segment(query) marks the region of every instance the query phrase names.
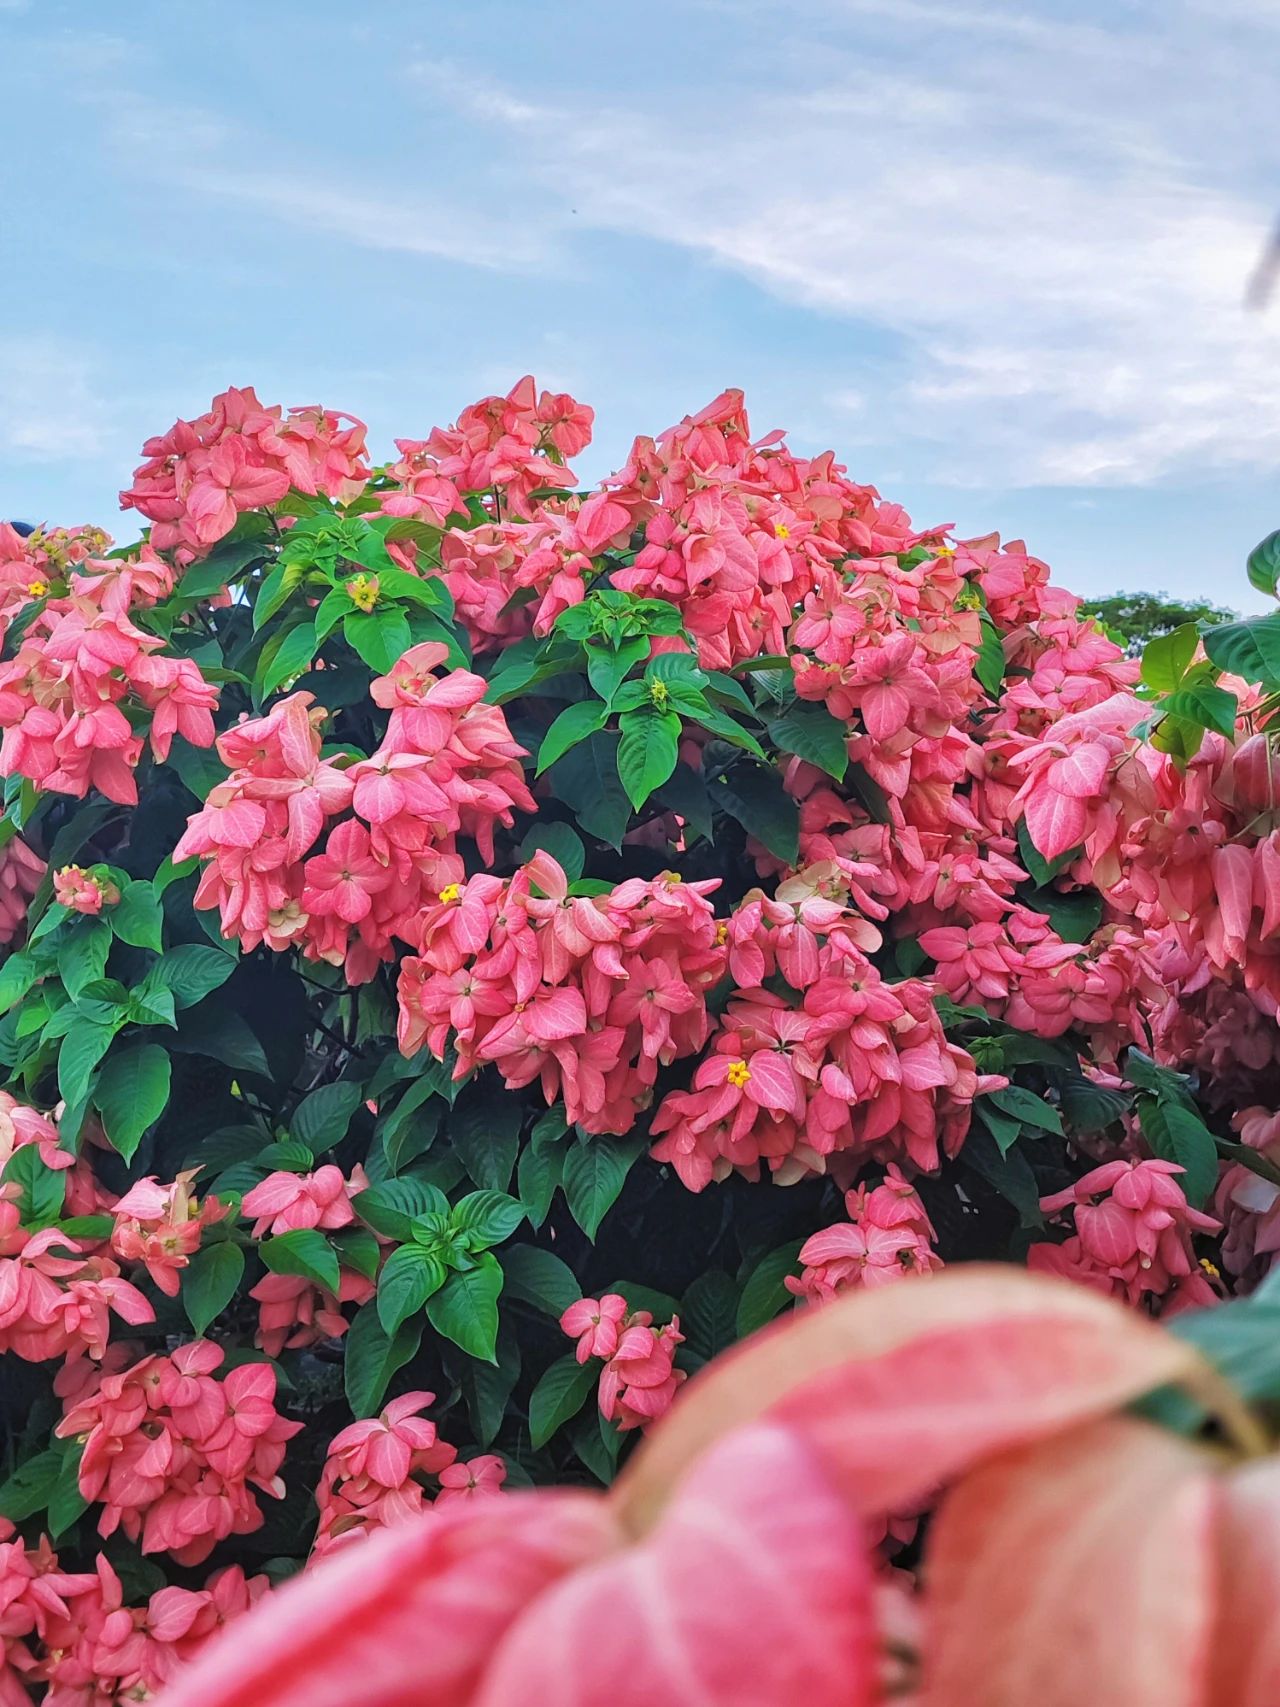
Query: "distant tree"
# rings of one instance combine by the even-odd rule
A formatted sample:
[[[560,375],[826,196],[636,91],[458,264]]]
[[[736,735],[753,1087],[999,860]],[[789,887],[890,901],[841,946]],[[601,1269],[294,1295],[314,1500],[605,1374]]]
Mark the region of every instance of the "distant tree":
[[[1116,638],[1124,643],[1131,656],[1139,656],[1147,642],[1190,622],[1234,620],[1239,613],[1206,601],[1173,599],[1163,592],[1122,592],[1101,599],[1084,601],[1083,613],[1093,616]]]

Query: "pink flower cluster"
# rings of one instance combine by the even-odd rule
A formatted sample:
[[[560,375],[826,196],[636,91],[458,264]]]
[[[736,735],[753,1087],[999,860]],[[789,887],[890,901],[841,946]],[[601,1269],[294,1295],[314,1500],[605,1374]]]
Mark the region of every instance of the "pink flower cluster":
[[[1197,1263],[1192,1241],[1195,1235],[1219,1233],[1222,1223],[1190,1206],[1177,1178],[1184,1170],[1174,1163],[1156,1159],[1133,1162],[1117,1160],[1094,1169],[1069,1188],[1040,1200],[1045,1214],[1070,1212],[1075,1231],[1063,1244],[1040,1242],[1032,1245],[1028,1258],[1030,1268],[1066,1277],[1136,1303],[1159,1302],[1165,1314],[1217,1301],[1210,1279],[1215,1272]]]
[[[24,633],[15,657],[0,666],[0,774],[26,776],[40,788],[83,798],[92,787],[120,804],[137,804],[135,771],[148,740],[156,760],[166,760],[175,734],[202,748],[212,745],[218,693],[191,659],[165,654],[163,640],[136,627],[128,613],[171,590],[173,572],[156,557],[145,556],[134,562],[90,563],[72,577],[70,594],[50,600]],[[137,732],[131,713],[148,712],[147,735]]]
[[[107,1256],[85,1253],[82,1243],[54,1227],[32,1232],[21,1226],[18,1206],[7,1187],[0,1188],[0,1351],[11,1352],[28,1362],[41,1362],[55,1357],[65,1359],[72,1368],[81,1357],[101,1360],[107,1355],[112,1313],[134,1326],[155,1320],[151,1303],[129,1282],[122,1278],[119,1265]]]
[[[322,756],[320,728],[328,715],[301,692],[281,701],[264,717],[241,723],[218,738],[218,752],[232,773],[190,820],[173,857],[199,856],[209,861],[198,885],[196,906],[220,909],[223,932],[250,948],[264,942],[277,951],[296,943],[308,958],[343,965],[349,983],[365,982],[393,952],[393,936],[415,942],[419,910],[464,874],[456,849],[458,835],[474,837],[485,859],[492,859],[495,826],[535,807],[518,762],[524,750],[513,741],[501,709],[483,703],[484,680],[459,669],[439,679],[432,673],[448,656],[443,645],[428,643],[410,649],[388,676],[374,680],[371,696],[390,713],[386,737],[372,757],[343,766]],[[312,853],[327,823],[354,808],[355,814],[332,826],[323,849]]]
[[[71,911],[84,915],[95,916],[100,914],[104,906],[113,906],[120,901],[120,891],[111,879],[100,871],[86,870],[78,865],[66,865],[53,874],[53,892],[55,902]]]
[[[525,376],[504,396],[486,397],[464,410],[453,428],[436,428],[425,441],[396,440],[401,459],[387,470],[399,489],[381,500],[384,514],[430,519],[442,524],[450,514],[465,511],[462,494],[489,494],[496,522],[503,520],[503,513],[527,520],[536,513],[536,496],[572,489],[576,479],[564,460],[581,452],[590,442],[594,411],[565,394],[539,393],[532,378]]]
[[[749,896],[728,927],[737,992],[726,1008],[690,1089],[669,1092],[653,1121],[654,1159],[671,1163],[689,1189],[698,1190],[736,1170],[755,1179],[764,1164],[781,1184],[830,1170],[849,1180],[866,1160],[904,1160],[925,1171],[936,1167],[941,1153],[954,1154],[968,1131],[972,1099],[988,1082],[980,1078],[968,1053],[946,1040],[927,981],[913,979],[887,984],[858,945],[867,928],[838,893],[829,867],[801,874],[778,891],[795,899],[766,905]],[[782,970],[794,992],[786,998],[762,987],[774,970]]]
[[[0,641],[15,615],[38,599],[65,592],[68,574],[89,559],[101,557],[111,547],[111,536],[95,527],[38,528],[24,538],[8,523],[0,522]]]
[[[66,1404],[57,1437],[84,1441],[78,1481],[83,1498],[103,1504],[97,1531],[106,1538],[120,1529],[146,1553],[167,1552],[183,1565],[202,1563],[220,1540],[258,1530],[264,1521],[254,1490],[279,1499],[286,1491],[279,1473],[287,1443],[304,1425],[284,1419],[275,1408],[276,1372],[268,1362],[245,1362],[227,1370],[221,1381],[213,1375],[225,1361],[222,1347],[199,1339],[167,1355],[150,1355],[124,1367],[124,1348],[101,1370],[71,1363],[59,1375],[54,1387]]]
[[[421,1414],[435,1401],[434,1393],[413,1390],[389,1402],[377,1418],[357,1421],[339,1433],[330,1444],[316,1495],[321,1514],[314,1550],[317,1557],[378,1530],[417,1517],[430,1502],[424,1477],[437,1477],[441,1490],[436,1498],[457,1498],[498,1489],[505,1478],[505,1464],[494,1454],[476,1458],[466,1465],[457,1463],[457,1449],[439,1438],[435,1424]]]
[[[511,1089],[538,1081],[548,1104],[563,1096],[567,1119],[594,1133],[625,1133],[650,1103],[659,1068],[700,1050],[710,1031],[705,995],[723,974],[727,954],[706,895],[719,886],[716,880],[686,884],[671,872],[651,881],[628,880],[602,895],[573,895],[562,866],[542,850],[508,881],[482,875],[452,886],[420,918],[420,953],[403,961],[399,978],[399,1047],[408,1055],[425,1045],[440,1059],[451,1042],[458,1052],[457,1077],[484,1063],[494,1063]]]
[[[822,1229],[807,1240],[798,1254],[803,1271],[798,1278],[786,1276],[787,1289],[810,1304],[824,1302],[852,1287],[874,1287],[897,1281],[906,1275],[928,1273],[944,1266],[933,1248],[936,1234],[917,1192],[896,1166],[889,1164],[884,1182],[871,1188],[864,1184],[846,1193],[847,1222]]]
[[[239,1564],[215,1572],[201,1590],[168,1585],[152,1593],[145,1605],[126,1606],[120,1579],[107,1558],[99,1553],[94,1570],[74,1572],[64,1568],[46,1540],[31,1548],[12,1536],[12,1527],[0,1518],[0,1707],[30,1707],[29,1690],[40,1689],[43,1707],[115,1707],[119,1703],[148,1700],[175,1677],[207,1641],[259,1599],[269,1586],[267,1576],[246,1577]]]
[[[677,1316],[661,1328],[654,1327],[651,1313],[631,1310],[624,1296],[608,1293],[599,1300],[583,1298],[571,1306],[560,1317],[561,1330],[578,1342],[574,1353],[580,1365],[597,1358],[605,1361],[599,1380],[598,1399],[600,1414],[624,1432],[649,1426],[667,1412],[686,1373],[673,1367],[676,1348],[684,1341]]]
[[[45,862],[18,836],[13,836],[0,850],[0,947],[10,946],[23,931],[30,901],[38,889],[47,868]]]
[[[144,462],[134,473],[132,486],[120,494],[122,508],[139,510],[152,524],[150,542],[158,550],[172,550],[180,564],[202,556],[232,529],[240,513],[278,504],[291,489],[309,496],[324,495],[344,501],[358,495],[368,477],[363,423],[314,406],[285,411],[278,405],[263,407],[252,389],[231,388],[215,398],[208,412],[192,421],[180,420],[166,433],[148,440],[143,447]]]
[[[206,1228],[226,1218],[228,1208],[212,1195],[197,1203],[192,1185],[199,1168],[180,1173],[173,1184],[163,1185],[150,1175],[136,1182],[113,1206],[112,1250],[123,1261],[143,1264],[152,1282],[168,1297],[178,1296],[182,1273],[198,1249]]]

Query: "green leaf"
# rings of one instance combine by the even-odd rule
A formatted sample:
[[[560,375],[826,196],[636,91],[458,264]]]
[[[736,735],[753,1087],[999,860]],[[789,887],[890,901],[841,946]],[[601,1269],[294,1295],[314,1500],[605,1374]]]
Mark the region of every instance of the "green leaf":
[[[159,953],[162,949],[163,914],[161,905],[151,882],[134,880],[125,887],[119,903],[109,912],[110,928],[118,938],[131,945]]]
[[[745,1337],[775,1318],[782,1310],[794,1301],[794,1295],[785,1287],[785,1277],[797,1273],[799,1251],[805,1240],[795,1239],[771,1251],[758,1262],[743,1286],[738,1302],[735,1325],[737,1337]]]
[[[506,1291],[509,1297],[528,1303],[558,1321],[567,1309],[582,1297],[581,1285],[567,1264],[553,1253],[536,1246],[522,1244],[505,1248],[499,1257],[506,1277]]]
[[[1234,737],[1238,706],[1237,697],[1224,688],[1201,682],[1192,687],[1179,689],[1160,702],[1159,709],[1168,715],[1214,731],[1229,739]]]
[[[1280,687],[1280,611],[1262,617],[1217,625],[1207,630],[1203,637],[1206,654],[1213,663],[1225,672],[1238,676],[1251,683],[1264,683],[1270,688]]]
[[[87,1509],[89,1503],[81,1493],[79,1485],[79,1472],[83,1449],[74,1442],[65,1442],[61,1448],[59,1469],[47,1503],[48,1531],[50,1539],[56,1544]]]
[[[111,926],[101,917],[79,922],[58,949],[58,973],[69,994],[76,997],[88,985],[102,978],[110,949],[112,935]]]
[[[1059,1111],[1034,1092],[1022,1086],[1011,1085],[1003,1089],[987,1093],[978,1105],[984,1110],[989,1103],[1022,1125],[1060,1135],[1064,1132]]]
[[[619,776],[633,808],[639,810],[653,791],[669,779],[676,767],[681,726],[680,717],[673,712],[660,712],[652,707],[623,714],[620,719],[621,737],[617,759]]]
[[[213,788],[227,779],[228,771],[215,749],[196,748],[183,737],[174,736],[167,763],[172,768],[195,799],[203,803]]]
[[[302,1098],[289,1123],[290,1132],[317,1156],[337,1145],[346,1134],[352,1118],[362,1101],[362,1092],[358,1085],[349,1081],[343,1081],[321,1087]]]
[[[1067,893],[1048,887],[1025,896],[1025,905],[1047,916],[1053,929],[1064,942],[1081,943],[1088,941],[1100,925],[1103,909],[1102,896],[1094,889],[1078,889]]]
[[[1018,862],[1026,871],[1038,889],[1044,889],[1079,856],[1079,848],[1069,850],[1050,862],[1045,861],[1031,841],[1030,833],[1024,819],[1019,821],[1017,828]]]
[[[630,803],[618,775],[618,753],[620,738],[615,732],[600,731],[583,741],[548,771],[548,780],[553,794],[571,808],[578,826],[589,834],[619,849],[631,815]]]
[[[492,1363],[496,1361],[495,1353],[498,1324],[497,1302],[503,1286],[503,1269],[491,1252],[483,1252],[472,1269],[452,1272],[443,1286],[427,1301],[427,1315],[435,1329],[470,1356]]]
[[[1060,1093],[1062,1111],[1070,1130],[1086,1136],[1103,1130],[1121,1117],[1129,1108],[1131,1099],[1123,1094],[1096,1084],[1082,1075],[1068,1079],[1062,1086]]]
[[[376,1279],[381,1258],[380,1247],[376,1237],[367,1229],[359,1227],[348,1227],[329,1234],[330,1243],[338,1254],[340,1266],[351,1270],[367,1279]]]
[[[431,1079],[420,1079],[406,1090],[396,1107],[385,1116],[380,1124],[380,1137],[389,1175],[398,1175],[430,1149],[438,1133],[443,1104]]]
[[[545,851],[562,867],[569,882],[573,884],[581,875],[585,862],[585,851],[581,839],[569,825],[557,822],[543,822],[530,829],[520,844],[520,857],[523,862],[529,860],[539,851]]]
[[[1144,684],[1160,693],[1170,693],[1177,689],[1195,657],[1200,639],[1195,622],[1189,622],[1148,642],[1142,654],[1141,665],[1141,678]]]
[[[59,1050],[57,1074],[60,1095],[68,1105],[76,1105],[87,1095],[94,1071],[111,1046],[117,1026],[82,1022],[63,1041]]]
[[[193,1254],[182,1276],[182,1302],[196,1336],[202,1337],[212,1323],[227,1307],[235,1296],[244,1272],[245,1258],[243,1249],[229,1239],[202,1248]]]
[[[445,1283],[447,1270],[443,1259],[419,1245],[411,1243],[395,1249],[385,1263],[378,1281],[377,1298],[378,1317],[386,1334],[393,1335],[404,1321],[422,1311],[429,1298]]]
[[[1136,1088],[1148,1091],[1161,1102],[1174,1101],[1194,1112],[1194,1105],[1187,1077],[1183,1074],[1158,1064],[1141,1050],[1131,1047],[1126,1053],[1124,1067],[1126,1079]]]
[[[768,730],[776,746],[784,752],[791,753],[816,766],[838,780],[844,777],[849,761],[848,747],[849,729],[846,723],[837,719],[821,704],[797,701],[784,712],[768,721]]]
[[[589,639],[585,644],[588,678],[595,693],[608,705],[618,688],[631,669],[646,659],[650,649],[649,636],[635,636],[624,640],[616,647]]]
[[[305,672],[310,666],[318,646],[314,621],[307,619],[288,631],[279,641],[278,645],[265,647],[259,663],[260,675],[258,684],[262,697],[267,697]]]
[[[207,1001],[196,1009],[185,1011],[177,1033],[168,1043],[172,1052],[201,1055],[221,1062],[236,1072],[269,1078],[271,1070],[261,1043],[245,1019],[228,1006],[216,1006],[213,1001]]]
[[[607,707],[598,700],[588,700],[569,705],[557,716],[548,729],[539,746],[536,774],[540,775],[572,749],[604,726],[608,715]]]
[[[253,606],[253,631],[258,631],[288,600],[292,592],[301,584],[305,570],[300,562],[280,563],[266,576],[258,590]]]
[[[47,1507],[62,1469],[63,1454],[58,1448],[50,1448],[26,1460],[0,1485],[0,1514],[15,1523],[22,1523]]]
[[[565,1155],[563,1182],[566,1199],[573,1219],[593,1243],[601,1222],[618,1197],[632,1166],[645,1147],[643,1139],[618,1139],[580,1134]]]
[[[351,1200],[356,1213],[375,1233],[403,1242],[410,1240],[413,1234],[413,1221],[424,1214],[447,1213],[449,1205],[442,1191],[418,1177],[411,1174],[382,1182],[358,1194]]]
[[[1139,1099],[1138,1108],[1142,1132],[1157,1157],[1180,1165],[1186,1171],[1176,1177],[1189,1203],[1196,1208],[1202,1207],[1216,1187],[1219,1167],[1217,1148],[1212,1134],[1198,1115],[1174,1102],[1161,1102],[1145,1097]]]
[[[1044,1218],[1039,1206],[1040,1191],[1033,1171],[1018,1145],[1003,1155],[990,1132],[981,1126],[974,1126],[963,1147],[963,1162],[977,1173],[1018,1210],[1022,1226],[1029,1229],[1041,1226]]]
[[[1280,577],[1280,529],[1270,534],[1250,551],[1247,561],[1247,573],[1251,585],[1260,591],[1269,595],[1275,595]]]
[[[160,1117],[169,1102],[171,1081],[171,1065],[168,1053],[155,1043],[141,1043],[111,1052],[98,1077],[94,1092],[94,1101],[101,1114],[106,1134],[114,1149],[126,1162],[131,1161],[146,1130]]]
[[[486,1190],[505,1192],[509,1187],[516,1160],[522,1116],[521,1104],[490,1075],[464,1088],[449,1118],[447,1129],[449,1141],[476,1185]]]
[[[345,617],[343,625],[344,637],[364,663],[380,675],[388,674],[414,643],[407,616],[400,608],[386,607],[368,613],[354,609]]]
[[[176,1008],[186,1008],[195,1005],[224,983],[236,969],[237,962],[234,956],[211,945],[197,944],[182,944],[169,950],[150,970],[145,987],[161,987],[171,991]]]
[[[549,1442],[563,1425],[579,1413],[598,1382],[599,1366],[594,1360],[580,1366],[571,1354],[562,1357],[550,1365],[539,1380],[530,1396],[529,1407],[530,1442],[534,1450],[539,1450]]]
[[[258,1246],[259,1254],[267,1268],[275,1273],[303,1276],[336,1296],[340,1287],[339,1265],[337,1255],[319,1229],[294,1229],[264,1240]]]
[[[41,1160],[37,1144],[20,1145],[13,1151],[0,1176],[6,1184],[16,1184],[20,1189],[19,1214],[23,1225],[32,1228],[51,1225],[59,1219],[64,1204],[66,1173],[62,1170],[51,1169]]]
[[[799,812],[795,800],[787,794],[776,771],[754,764],[739,763],[729,772],[709,778],[709,790],[713,803],[738,821],[748,833],[788,865],[795,865],[799,857]]]
[[[704,1271],[687,1289],[681,1302],[680,1319],[687,1343],[694,1354],[709,1360],[734,1343],[737,1337],[738,1288],[725,1272],[713,1269]]]
[[[540,1143],[536,1126],[531,1140],[520,1152],[517,1172],[518,1194],[527,1211],[531,1225],[536,1229],[544,1224],[554,1196],[562,1181],[567,1132],[561,1130],[555,1138]]]
[[[700,839],[710,841],[712,837],[711,803],[705,780],[688,765],[679,763],[671,777],[656,792],[655,797],[664,810],[674,812],[684,821],[686,846]]]
[[[520,1376],[522,1365],[520,1347],[513,1335],[506,1331],[504,1326],[497,1343],[497,1364],[492,1366],[468,1357],[449,1360],[460,1364],[457,1378],[467,1405],[468,1415],[477,1444],[487,1449],[501,1430],[509,1400]]]
[[[700,697],[686,699],[673,693],[669,704],[684,718],[698,724],[722,740],[749,753],[763,761],[767,760],[767,755],[754,735],[717,707],[711,705]]]
[[[348,1402],[356,1418],[368,1418],[378,1411],[392,1376],[416,1355],[423,1332],[423,1320],[418,1317],[407,1319],[392,1337],[388,1335],[379,1321],[376,1300],[371,1300],[358,1311],[342,1344],[344,1348],[344,1387]]]
[[[34,985],[40,973],[38,963],[32,955],[25,951],[18,951],[7,956],[0,968],[0,1013],[6,1012],[25,997]]]
[[[485,1190],[472,1193],[462,1198],[450,1211],[450,1220],[453,1225],[470,1233],[474,1241],[487,1247],[501,1243],[513,1234],[525,1218],[525,1209],[522,1203],[504,1192]]]
[[[999,632],[991,621],[984,616],[981,625],[981,641],[975,665],[975,676],[990,699],[1000,699],[1006,664],[1003,642]]]

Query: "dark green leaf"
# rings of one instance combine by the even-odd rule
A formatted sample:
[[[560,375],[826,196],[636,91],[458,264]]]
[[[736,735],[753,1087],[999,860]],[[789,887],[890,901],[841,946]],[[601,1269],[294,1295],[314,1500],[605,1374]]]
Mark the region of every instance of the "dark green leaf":
[[[799,858],[799,813],[795,800],[787,794],[776,771],[755,764],[738,763],[731,771],[711,776],[708,789],[714,805],[736,819],[746,831],[778,858],[793,866]]]
[[[6,1184],[16,1184],[20,1189],[19,1212],[22,1223],[29,1227],[51,1226],[60,1217],[64,1202],[66,1174],[63,1170],[50,1169],[41,1159],[38,1144],[26,1144],[18,1147],[13,1151],[0,1176]]]
[[[492,1363],[496,1361],[495,1351],[498,1326],[497,1302],[503,1286],[503,1269],[491,1252],[483,1252],[473,1268],[451,1273],[445,1283],[427,1302],[427,1315],[434,1328],[470,1356]]]
[[[169,1054],[156,1044],[142,1043],[113,1051],[107,1058],[94,1087],[94,1101],[101,1114],[107,1137],[119,1155],[127,1162],[131,1160],[144,1133],[169,1105],[171,1069]]]
[[[1238,676],[1251,683],[1263,683],[1273,689],[1280,686],[1280,612],[1272,612],[1266,616],[1214,626],[1206,630],[1203,640],[1206,653],[1212,662],[1225,672]]]
[[[655,797],[664,810],[674,812],[684,821],[686,845],[690,845],[700,839],[710,841],[712,834],[711,804],[705,780],[687,764],[679,763],[671,777],[655,793]]]
[[[582,1288],[569,1266],[553,1253],[535,1246],[522,1244],[505,1248],[500,1257],[506,1278],[506,1292],[511,1298],[528,1303],[557,1320],[582,1296]]]
[[[547,1444],[564,1424],[579,1413],[598,1381],[599,1363],[593,1360],[581,1366],[571,1354],[560,1358],[545,1371],[530,1396],[529,1417],[531,1446],[537,1451]]]
[[[0,1515],[15,1523],[22,1523],[48,1506],[62,1469],[63,1453],[58,1448],[51,1448],[27,1459],[0,1486]]]
[[[243,1249],[229,1239],[203,1248],[193,1254],[182,1276],[182,1298],[185,1311],[196,1335],[202,1337],[212,1323],[232,1301],[244,1273],[245,1259]]]
[[[336,1296],[341,1285],[337,1255],[319,1229],[295,1229],[263,1240],[257,1250],[267,1268],[276,1273],[303,1276]]]
[[[1179,689],[1160,702],[1159,709],[1170,716],[1212,730],[1230,739],[1234,736],[1238,707],[1237,697],[1224,688],[1201,682],[1194,686]]]
[[[987,1093],[978,1106],[983,1108],[990,1104],[1022,1125],[1062,1136],[1063,1128],[1059,1111],[1034,1092],[1022,1086],[1011,1085],[1003,1089]]]
[[[378,1318],[376,1301],[371,1300],[358,1311],[342,1343],[344,1348],[344,1383],[347,1400],[356,1418],[369,1418],[379,1410],[388,1385],[395,1373],[415,1356],[422,1338],[423,1324],[421,1317],[407,1319],[394,1336],[388,1336]]]
[[[524,862],[530,859],[539,851],[545,851],[562,867],[570,884],[580,877],[585,863],[585,851],[581,839],[569,825],[556,822],[544,822],[534,826],[523,839],[520,846],[520,857]]]
[[[682,1329],[692,1353],[709,1360],[727,1348],[738,1338],[736,1324],[739,1299],[738,1288],[727,1274],[718,1270],[706,1270],[685,1291],[679,1314]]]
[[[976,1126],[966,1140],[963,1151],[963,1162],[987,1181],[994,1189],[1017,1209],[1023,1228],[1034,1228],[1043,1225],[1043,1214],[1039,1206],[1040,1191],[1033,1171],[1018,1145],[1002,1156],[993,1136],[981,1126]]]
[[[1215,1190],[1218,1174],[1218,1152],[1213,1136],[1198,1115],[1175,1102],[1161,1102],[1145,1097],[1139,1100],[1138,1109],[1142,1131],[1157,1158],[1179,1164],[1185,1171],[1177,1178],[1189,1203],[1196,1208],[1201,1208]]]
[[[794,754],[839,780],[845,775],[849,760],[848,748],[849,728],[844,722],[835,718],[823,705],[797,700],[784,712],[770,719],[768,723],[769,733],[777,747],[784,752]]]
[[[453,1225],[470,1233],[475,1241],[487,1247],[501,1243],[513,1234],[525,1218],[525,1207],[518,1200],[501,1191],[482,1190],[463,1197],[450,1211],[450,1220]]]
[[[163,912],[152,883],[135,879],[124,888],[120,901],[109,913],[110,929],[127,944],[160,953],[162,948]]]
[[[608,715],[607,707],[599,700],[586,700],[569,705],[554,720],[543,737],[538,750],[537,775],[541,773],[594,733],[603,728]]]
[[[984,618],[981,625],[982,636],[975,667],[975,673],[980,684],[990,699],[999,699],[1002,689],[1006,663],[1003,642],[997,629],[991,621]]]
[[[234,956],[211,945],[195,944],[182,944],[171,949],[157,962],[148,975],[147,986],[165,988],[172,992],[176,1008],[192,1007],[225,982],[235,970],[237,962]]]
[[[269,696],[279,688],[288,684],[308,669],[317,650],[317,639],[313,620],[307,619],[285,633],[276,645],[269,644],[264,650],[260,660],[258,684],[263,697]]]
[[[593,1243],[604,1216],[619,1196],[631,1167],[643,1150],[643,1140],[580,1135],[565,1155],[563,1185],[570,1212],[580,1228]]]
[[[29,952],[21,951],[9,954],[0,967],[0,1013],[6,1012],[27,995],[40,973],[38,963]]]
[[[412,1238],[412,1222],[422,1214],[448,1212],[448,1202],[441,1190],[410,1174],[383,1182],[357,1194],[352,1200],[356,1214],[376,1233],[403,1242]]]
[[[785,1307],[793,1302],[793,1295],[784,1284],[786,1276],[797,1274],[799,1251],[805,1240],[796,1239],[771,1251],[759,1261],[743,1285],[738,1304],[735,1326],[737,1337],[745,1337],[775,1318]]]
[[[69,994],[76,997],[90,984],[102,978],[110,949],[112,933],[110,925],[101,917],[78,922],[60,945],[58,952],[58,972]]]
[[[289,1124],[291,1133],[318,1155],[334,1147],[346,1134],[352,1118],[363,1098],[360,1086],[349,1081],[343,1081],[320,1087],[301,1100]]]
[[[48,1535],[53,1542],[57,1543],[88,1508],[88,1502],[80,1491],[79,1472],[83,1448],[73,1441],[63,1443],[60,1453],[60,1467],[47,1503]]]
[[[72,1105],[78,1104],[87,1094],[94,1071],[110,1047],[116,1031],[114,1026],[84,1022],[77,1025],[61,1044],[58,1057],[58,1087],[63,1100]]]
[[[393,1335],[404,1321],[420,1312],[429,1299],[445,1282],[447,1271],[443,1260],[418,1244],[409,1243],[397,1248],[387,1260],[378,1279],[377,1301],[378,1317],[387,1335]]]
[[[1121,1117],[1129,1107],[1131,1099],[1121,1093],[1096,1084],[1081,1075],[1067,1080],[1062,1086],[1060,1092],[1062,1112],[1068,1127],[1074,1132],[1089,1135],[1103,1130]]]
[[[520,1102],[502,1087],[496,1077],[488,1075],[468,1086],[459,1097],[449,1118],[447,1130],[449,1140],[475,1184],[483,1189],[504,1192],[509,1188],[518,1148],[522,1113]]]
[[[618,774],[618,750],[620,737],[614,732],[601,731],[589,737],[550,769],[548,779],[553,794],[571,808],[580,829],[619,849],[631,815],[630,804]]]
[[[1251,585],[1265,594],[1275,596],[1280,578],[1280,529],[1270,534],[1251,551],[1247,560],[1247,573]]]
[[[674,712],[661,712],[651,707],[623,714],[620,720],[621,738],[617,756],[618,774],[633,808],[639,810],[653,791],[669,779],[676,767],[681,726],[680,718]]]

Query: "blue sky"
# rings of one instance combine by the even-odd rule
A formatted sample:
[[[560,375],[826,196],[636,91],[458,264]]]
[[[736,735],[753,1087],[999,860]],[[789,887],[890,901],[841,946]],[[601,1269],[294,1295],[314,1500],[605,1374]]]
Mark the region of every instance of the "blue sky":
[[[1264,317],[1243,312],[1243,286],[1280,207],[1280,128],[1274,119],[1280,0],[1109,0],[1109,4],[932,0],[367,0],[269,0],[177,5],[170,0],[0,0],[0,515],[110,525],[140,442],[229,383],[254,384],[265,401],[324,403],[367,419],[378,455],[526,372],[597,407],[597,441],[578,466],[595,477],[621,462],[633,433],[659,430],[731,383],[745,387],[754,428],[785,427],[800,450],[836,449],[853,474],[905,504],[917,521],[1023,536],[1079,592],[1157,586],[1254,608],[1241,569],[1246,549],[1280,522],[1280,300]]]

